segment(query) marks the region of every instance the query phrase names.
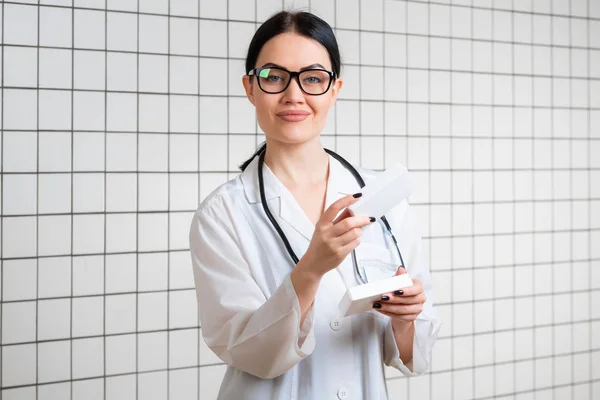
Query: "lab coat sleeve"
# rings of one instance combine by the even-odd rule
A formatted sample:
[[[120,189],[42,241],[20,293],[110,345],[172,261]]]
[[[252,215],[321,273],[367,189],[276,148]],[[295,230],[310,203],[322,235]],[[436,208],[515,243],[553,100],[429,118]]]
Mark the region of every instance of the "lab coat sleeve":
[[[301,308],[289,274],[268,299],[253,278],[250,268],[240,249],[233,228],[227,217],[218,217],[209,210],[199,209],[194,216],[190,233],[190,245],[202,333],[209,348],[227,364],[263,379],[272,379],[286,372],[311,353],[315,347],[314,332],[314,312],[312,306],[305,319],[304,324],[300,327]]]
[[[433,307],[434,295],[430,273],[423,252],[421,239],[413,211],[406,201],[389,212],[387,218],[398,241],[408,273],[412,278],[420,280],[423,286],[426,297],[426,301],[423,306],[423,310],[414,322],[415,330],[413,345],[413,359],[406,364],[402,362],[394,336],[390,317],[384,335],[384,361],[386,365],[397,368],[406,376],[416,376],[424,374],[428,369],[431,352],[436,340],[441,326],[441,322],[438,317],[437,310]]]

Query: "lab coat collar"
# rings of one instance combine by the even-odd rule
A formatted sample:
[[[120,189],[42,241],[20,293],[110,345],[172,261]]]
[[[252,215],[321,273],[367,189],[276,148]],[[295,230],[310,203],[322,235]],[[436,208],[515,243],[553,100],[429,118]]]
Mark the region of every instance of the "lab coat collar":
[[[312,237],[314,230],[314,226],[293,196],[274,174],[265,163],[263,167],[265,190],[265,196],[268,202],[273,199],[280,198],[279,216],[309,241]],[[329,156],[329,164],[330,168],[327,186],[325,210],[334,202],[343,196],[360,191],[360,186],[351,173],[344,166],[331,156]],[[251,203],[256,203],[261,202],[260,195],[260,189],[258,179],[258,157],[255,157],[243,173],[241,177],[247,199]]]

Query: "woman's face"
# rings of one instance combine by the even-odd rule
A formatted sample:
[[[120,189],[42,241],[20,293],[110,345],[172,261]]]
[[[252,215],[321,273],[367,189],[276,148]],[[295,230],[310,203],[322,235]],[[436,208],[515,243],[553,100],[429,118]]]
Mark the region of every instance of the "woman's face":
[[[290,144],[298,144],[306,142],[318,136],[325,125],[328,111],[335,101],[342,84],[340,77],[333,82],[330,88],[325,94],[315,96],[304,93],[300,88],[297,81],[294,77],[285,91],[277,94],[264,93],[257,84],[258,77],[253,76],[251,82],[248,76],[243,76],[243,82],[248,99],[255,107],[259,125],[269,139]],[[327,50],[317,41],[294,33],[290,32],[278,35],[266,42],[260,52],[255,68],[280,66],[290,71],[300,71],[304,68],[322,68],[332,72],[332,66]],[[289,111],[297,111],[304,115],[289,116]]]

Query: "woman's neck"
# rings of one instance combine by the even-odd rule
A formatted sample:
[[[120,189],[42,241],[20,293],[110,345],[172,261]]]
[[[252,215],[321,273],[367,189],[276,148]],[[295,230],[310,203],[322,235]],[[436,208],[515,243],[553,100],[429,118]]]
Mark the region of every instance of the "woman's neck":
[[[326,182],[329,170],[329,157],[322,145],[318,136],[311,141],[300,144],[289,144],[267,139],[267,150],[265,156],[265,162],[271,170],[284,185],[290,189],[308,187]]]

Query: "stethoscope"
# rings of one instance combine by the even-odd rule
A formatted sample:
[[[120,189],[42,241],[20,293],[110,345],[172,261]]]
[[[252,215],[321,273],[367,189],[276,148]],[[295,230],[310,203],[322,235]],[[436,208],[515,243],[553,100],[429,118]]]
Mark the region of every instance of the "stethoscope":
[[[268,207],[265,194],[263,172],[264,159],[266,151],[266,147],[259,155],[258,168],[258,174],[261,200],[265,213],[283,241],[287,251],[295,265],[300,261],[291,246],[286,236],[278,223],[273,216]],[[342,164],[346,169],[350,171],[362,189],[366,185],[360,174],[349,162],[339,155],[328,149],[324,150]],[[384,215],[380,217],[393,241],[400,259],[402,267],[406,269],[399,247],[390,225]],[[367,283],[367,279],[364,278],[358,267],[355,248],[351,254],[356,275],[362,283]]]

